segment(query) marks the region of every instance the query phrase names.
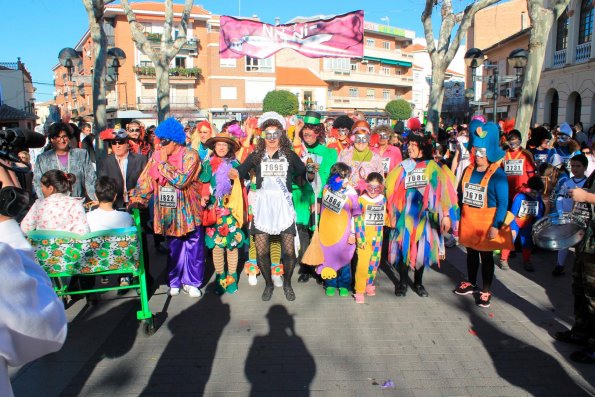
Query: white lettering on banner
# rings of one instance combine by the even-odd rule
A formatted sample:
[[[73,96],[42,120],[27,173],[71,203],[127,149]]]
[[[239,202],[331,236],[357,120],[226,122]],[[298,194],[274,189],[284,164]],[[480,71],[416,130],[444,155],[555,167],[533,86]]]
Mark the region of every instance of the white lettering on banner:
[[[385,174],[389,174],[388,173],[390,169],[390,158],[384,158],[382,159],[383,169]]]
[[[261,178],[268,177],[277,177],[286,178],[288,170],[288,163],[286,160],[268,159],[261,162]]]
[[[176,189],[171,186],[162,186],[159,190],[159,206],[163,208],[177,208],[177,198]]]
[[[406,174],[405,182],[405,189],[420,188],[427,186],[427,180],[425,174],[426,168],[417,168]]]
[[[365,226],[384,226],[384,217],[385,211],[383,205],[366,205],[366,209],[365,216],[364,220]]]
[[[347,200],[347,195],[337,192],[333,192],[327,189],[323,196],[323,205],[332,211],[336,213],[340,213],[345,204]]]
[[[509,160],[505,160],[504,163],[504,170],[506,174],[506,175],[513,176],[521,176],[523,175],[524,163],[524,159],[511,159]]]
[[[537,216],[538,212],[538,202],[534,201],[530,201],[522,200],[518,215],[521,218],[527,216]]]
[[[485,200],[486,196],[486,187],[478,184],[469,183],[465,183],[464,187],[463,198],[463,203],[468,205],[472,207],[480,208],[484,207]]]

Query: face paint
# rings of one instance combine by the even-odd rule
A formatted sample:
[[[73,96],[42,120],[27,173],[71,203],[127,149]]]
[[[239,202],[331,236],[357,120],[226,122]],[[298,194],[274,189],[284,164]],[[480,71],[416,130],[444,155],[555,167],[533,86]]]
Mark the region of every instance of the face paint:
[[[571,139],[570,138],[568,135],[564,134],[558,134],[557,137],[557,141],[563,143],[567,142]]]
[[[511,149],[517,149],[521,146],[521,142],[518,140],[511,140],[513,141],[508,141],[508,144]]]

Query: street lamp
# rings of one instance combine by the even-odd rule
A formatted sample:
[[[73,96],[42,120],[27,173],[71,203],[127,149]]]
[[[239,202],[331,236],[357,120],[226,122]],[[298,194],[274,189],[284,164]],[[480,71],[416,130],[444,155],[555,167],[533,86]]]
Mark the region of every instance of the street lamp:
[[[529,54],[527,50],[523,49],[514,49],[509,55],[507,59],[509,66],[515,69],[515,74],[518,82],[520,82],[520,78],[523,71],[527,64]]]
[[[121,49],[117,47],[114,47],[107,50],[107,67],[113,71],[113,74],[116,82],[118,80],[119,72],[119,68],[123,66],[126,60],[126,56],[125,52]]]
[[[62,49],[59,53],[58,57],[59,63],[67,69],[68,73],[68,80],[72,82],[72,74],[74,67],[74,62],[80,60],[81,56],[79,52],[72,48],[67,48]]]
[[[380,20],[382,21],[386,21],[386,25],[390,27],[390,20],[388,16],[384,16],[386,17],[381,17]]]
[[[226,122],[227,120],[227,116],[228,106],[229,105],[225,104],[223,106],[224,114],[224,118]]]
[[[483,51],[477,48],[471,48],[465,53],[464,57],[465,63],[472,71],[472,87],[465,89],[465,96],[467,99],[468,97],[470,104],[475,97],[475,90],[477,77],[476,74],[476,69],[482,65],[484,61],[485,57]],[[479,114],[480,108],[480,101],[477,101],[477,111]]]

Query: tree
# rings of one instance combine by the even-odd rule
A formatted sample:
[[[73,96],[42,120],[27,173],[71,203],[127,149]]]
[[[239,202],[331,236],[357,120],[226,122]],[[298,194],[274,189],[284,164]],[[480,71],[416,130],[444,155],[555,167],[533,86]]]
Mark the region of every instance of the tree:
[[[106,104],[107,106],[106,93],[106,82],[107,70],[106,65],[107,41],[103,25],[104,21],[104,10],[106,5],[115,0],[83,0],[84,5],[89,19],[89,29],[94,48],[95,55],[93,71],[93,89],[92,93],[93,99],[94,130],[96,143],[96,153],[97,157],[102,158],[106,156],[106,152],[103,142],[99,137],[99,132],[103,131],[107,127]]]
[[[479,10],[499,2],[501,0],[477,0],[466,6],[463,11],[455,13],[453,9],[452,0],[441,0],[441,20],[438,41],[435,40],[432,19],[434,6],[438,5],[438,0],[426,0],[426,4],[421,18],[427,43],[427,48],[432,64],[431,86],[428,107],[428,117],[426,127],[427,131],[434,131],[438,126],[444,93],[444,82],[446,69],[452,61],[475,15]],[[458,24],[458,27],[451,41],[454,29]]]
[[[385,107],[385,111],[390,114],[391,119],[400,120],[404,120],[410,118],[412,112],[412,108],[410,103],[403,99],[396,99],[398,100],[393,100],[387,103]]]
[[[143,25],[136,20],[136,16],[131,8],[128,0],[122,0],[121,3],[123,7],[129,23],[133,40],[137,48],[144,54],[149,57],[154,65],[156,77],[158,121],[160,123],[169,115],[170,107],[169,95],[170,91],[169,74],[169,66],[171,62],[186,42],[187,30],[187,24],[193,5],[193,0],[185,0],[184,8],[180,23],[180,27],[179,34],[175,40],[172,37],[172,28],[174,23],[173,0],[165,0],[165,13],[164,30],[161,36],[161,42],[160,49],[156,50],[151,46],[150,42],[143,32]]]
[[[547,43],[548,36],[552,27],[569,4],[569,0],[556,0],[552,1],[538,0],[528,0],[527,2],[529,15],[531,23],[531,32],[529,42],[529,54],[526,67],[524,73],[524,79],[519,100],[519,107],[515,123],[515,129],[521,131],[524,141],[526,141],[531,122],[537,90],[540,79]]]
[[[267,93],[263,101],[263,112],[273,111],[278,113],[283,116],[288,116],[298,114],[299,109],[297,96],[286,90],[274,90]]]

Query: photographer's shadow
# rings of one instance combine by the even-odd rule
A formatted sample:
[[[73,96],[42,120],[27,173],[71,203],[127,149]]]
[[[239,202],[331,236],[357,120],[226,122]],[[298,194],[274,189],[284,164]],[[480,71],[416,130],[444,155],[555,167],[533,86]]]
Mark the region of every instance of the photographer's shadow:
[[[295,396],[309,396],[310,385],[316,373],[316,365],[313,357],[306,347],[301,337],[295,334],[294,319],[283,305],[273,305],[266,316],[269,323],[269,334],[255,337],[247,357],[245,367],[245,374],[251,385],[251,396],[266,394],[275,395],[281,395],[285,392]]]

